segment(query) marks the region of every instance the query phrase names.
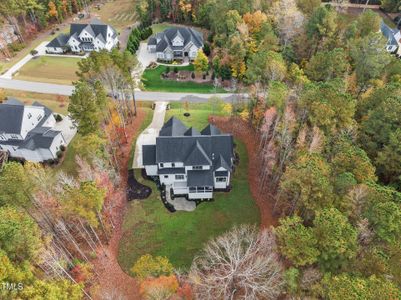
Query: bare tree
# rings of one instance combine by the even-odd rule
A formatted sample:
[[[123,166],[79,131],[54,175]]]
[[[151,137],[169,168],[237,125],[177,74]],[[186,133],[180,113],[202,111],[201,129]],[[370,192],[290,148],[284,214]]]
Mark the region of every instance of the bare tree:
[[[275,238],[272,232],[266,229],[260,232],[255,226],[243,225],[235,228],[225,234],[210,241],[200,255],[194,259],[190,272],[189,278],[193,285],[195,295],[197,299],[245,299],[249,300],[258,299],[276,299],[281,293],[283,286],[282,272],[283,268],[276,251],[276,245]]]

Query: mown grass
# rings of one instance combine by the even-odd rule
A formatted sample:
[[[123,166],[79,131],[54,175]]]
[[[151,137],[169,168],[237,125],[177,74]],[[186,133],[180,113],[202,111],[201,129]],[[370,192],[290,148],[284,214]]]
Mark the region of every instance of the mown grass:
[[[142,76],[142,80],[145,90],[152,91],[177,92],[210,93],[214,93],[215,91],[214,86],[210,83],[185,82],[181,82],[172,80],[166,80],[161,78],[161,74],[166,71],[167,66],[160,65],[153,69],[146,69]],[[193,65],[177,67],[179,71],[182,70],[193,71],[194,69]],[[217,88],[216,92],[223,93],[226,91],[221,88]],[[171,66],[170,69],[172,72],[175,66]]]
[[[259,210],[251,195],[248,183],[248,156],[244,145],[237,140],[237,151],[240,157],[240,163],[235,172],[232,181],[232,190],[228,193],[220,192],[215,194],[215,201],[200,204],[194,212],[181,212],[169,213],[163,205],[158,192],[154,183],[143,179],[140,174],[140,170],[135,170],[136,177],[139,181],[152,188],[152,194],[147,200],[129,202],[123,225],[123,236],[120,242],[118,260],[123,269],[128,272],[138,258],[142,255],[147,254],[166,256],[176,268],[188,269],[194,257],[208,240],[225,232],[235,225],[242,224],[260,224]],[[182,104],[173,102],[172,107],[166,115],[166,119],[174,115],[182,120],[187,125],[193,125],[200,131],[207,123],[207,116],[211,111],[208,103],[196,104],[190,104],[191,119],[185,118],[180,112]]]
[[[62,57],[58,57],[42,56],[35,59],[32,59],[21,68],[16,76],[14,77],[15,79],[31,81],[52,83],[61,84],[66,84],[70,85],[74,81],[78,79],[76,72],[78,68],[77,62],[82,58]]]
[[[68,114],[67,108],[68,110],[69,97],[65,96],[50,94],[23,91],[10,89],[4,89],[4,95],[7,97],[12,97],[17,99],[28,105],[33,103],[33,102],[37,101],[41,103],[46,106],[54,112],[59,113],[64,115]]]

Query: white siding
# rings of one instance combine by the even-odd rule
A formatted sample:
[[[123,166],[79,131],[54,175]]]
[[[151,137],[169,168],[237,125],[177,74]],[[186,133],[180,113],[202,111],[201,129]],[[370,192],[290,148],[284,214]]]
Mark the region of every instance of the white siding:
[[[149,176],[156,176],[157,174],[157,165],[152,165],[150,166],[145,166],[146,174]]]
[[[28,132],[35,128],[42,119],[44,116],[44,111],[43,107],[27,106],[24,107],[23,119],[21,129],[21,135],[23,139],[25,138]]]

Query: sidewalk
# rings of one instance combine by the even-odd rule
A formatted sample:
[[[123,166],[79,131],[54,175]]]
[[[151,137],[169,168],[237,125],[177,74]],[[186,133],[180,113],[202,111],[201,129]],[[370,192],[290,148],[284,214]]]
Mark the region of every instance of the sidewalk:
[[[147,145],[156,144],[156,137],[158,136],[159,132],[163,125],[167,106],[168,102],[155,102],[156,106],[154,111],[153,118],[151,123],[137,138],[134,156],[133,163],[133,168],[143,168],[142,153],[142,146]]]

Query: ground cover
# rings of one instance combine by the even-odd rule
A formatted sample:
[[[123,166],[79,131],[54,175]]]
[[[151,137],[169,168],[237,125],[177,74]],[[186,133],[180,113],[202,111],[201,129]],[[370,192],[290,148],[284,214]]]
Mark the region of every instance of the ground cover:
[[[153,192],[148,199],[139,201],[132,201],[128,205],[123,224],[123,233],[119,248],[118,261],[124,271],[128,272],[135,262],[141,255],[149,253],[168,257],[175,267],[187,269],[196,254],[208,240],[230,229],[233,225],[246,223],[251,224],[260,224],[259,210],[251,195],[248,182],[248,156],[244,144],[238,141],[236,150],[240,157],[240,163],[235,172],[232,183],[232,191],[228,193],[215,193],[215,201],[200,204],[194,212],[181,212],[169,213],[160,200],[160,196],[153,182],[142,178],[139,170],[135,170],[136,177],[139,182],[152,188]],[[190,104],[191,119],[187,119],[181,113],[186,105],[178,103],[172,105],[172,109],[167,112],[166,119],[174,114],[188,125],[193,125],[200,131],[207,123],[207,113],[211,113],[210,103]]]
[[[95,8],[92,9],[93,14],[97,15],[102,21],[114,27],[118,31],[120,31],[126,27],[134,24],[137,18],[135,11],[135,5],[134,1],[130,0],[116,0],[112,1],[108,1],[98,7],[101,8],[98,10]]]
[[[142,79],[143,85],[145,90],[152,91],[179,92],[209,93],[215,93],[213,92],[223,93],[226,91],[220,87],[215,90],[214,85],[210,83],[184,82],[162,79],[162,73],[166,73],[167,66],[160,65],[153,69],[146,69],[142,75]],[[193,71],[194,69],[193,65],[177,67],[178,71]],[[170,66],[171,71],[176,67]]]
[[[46,106],[54,112],[59,113],[64,115],[68,114],[68,106],[69,98],[66,96],[50,94],[39,93],[22,91],[18,90],[8,89],[4,89],[4,95],[8,97],[12,97],[17,99],[28,105],[33,103],[33,102],[37,101]]]
[[[72,84],[72,82],[78,79],[76,72],[78,68],[77,64],[82,58],[62,57],[42,56],[31,60],[22,67],[14,78],[14,79],[31,81],[52,83],[61,84]]]

